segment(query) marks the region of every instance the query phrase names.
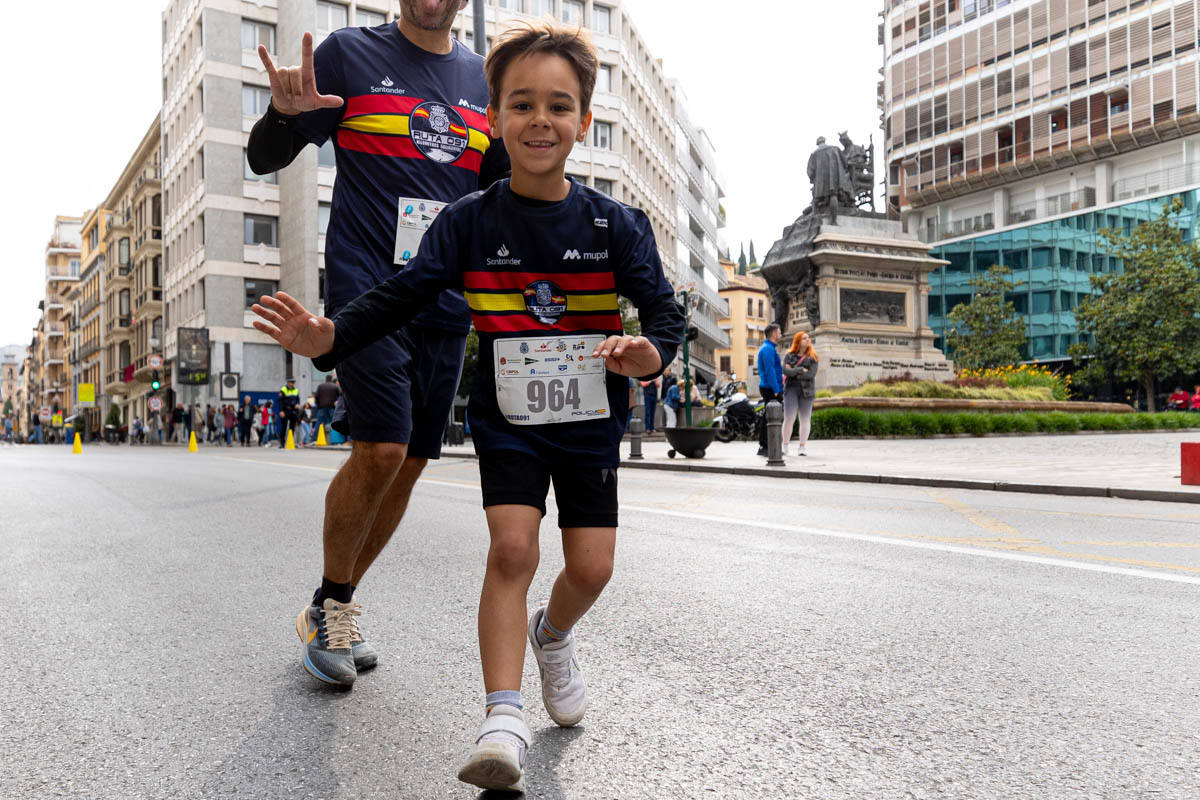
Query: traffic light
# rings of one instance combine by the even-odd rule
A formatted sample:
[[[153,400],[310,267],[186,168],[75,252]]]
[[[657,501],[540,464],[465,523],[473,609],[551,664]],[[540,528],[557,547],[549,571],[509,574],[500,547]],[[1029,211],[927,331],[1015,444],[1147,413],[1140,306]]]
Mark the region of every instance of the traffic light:
[[[150,384],[152,392],[157,392],[161,387],[160,377],[159,373],[156,369],[152,374],[152,378]]]
[[[693,325],[687,327],[686,332],[686,337],[687,341],[693,341],[697,338],[699,334],[698,327]]]

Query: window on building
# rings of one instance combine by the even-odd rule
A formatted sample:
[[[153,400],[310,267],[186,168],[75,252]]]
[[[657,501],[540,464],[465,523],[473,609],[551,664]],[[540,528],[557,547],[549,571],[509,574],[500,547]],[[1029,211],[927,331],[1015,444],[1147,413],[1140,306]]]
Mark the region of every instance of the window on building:
[[[318,34],[326,34],[348,26],[348,11],[347,6],[323,0],[316,0],[316,30]]]
[[[332,139],[328,139],[321,146],[318,151],[318,166],[325,167],[331,168],[336,166],[335,149]]]
[[[604,92],[612,92],[612,66],[605,64],[600,64],[597,71],[595,91]]]
[[[611,19],[612,11],[610,7],[599,5],[593,5],[593,29],[598,32],[608,34],[612,33]]]
[[[600,191],[612,197],[613,189],[613,181],[608,179],[596,178],[594,181],[595,188]]]
[[[748,297],[746,301],[747,305],[746,312],[747,316],[753,316],[753,299]]]
[[[266,113],[270,100],[270,89],[265,87],[244,84],[242,89],[243,111],[243,116],[259,117]]]
[[[382,25],[386,22],[386,16],[382,13],[360,9],[356,11],[356,24],[360,27],[376,27]]]
[[[757,301],[757,315],[760,319],[764,317],[764,304],[762,299]]]
[[[1063,108],[1056,111],[1052,112],[1050,119],[1051,132],[1056,132],[1062,130],[1066,130],[1068,123],[1068,116],[1067,109]]]
[[[244,308],[248,310],[256,303],[260,302],[260,298],[265,295],[274,295],[278,290],[278,281],[259,279],[244,279]]]
[[[611,123],[605,122],[595,122],[593,125],[593,146],[602,149],[612,149],[612,127]]]
[[[121,267],[128,267],[130,263],[130,238],[124,237],[118,241],[118,265]]]
[[[498,0],[498,6],[501,8],[517,12],[523,13],[525,8],[525,4],[524,0]]]
[[[261,176],[254,173],[250,167],[248,160],[248,154],[244,147],[243,152],[244,156],[243,161],[243,176],[245,181],[262,181],[269,184],[277,184],[278,178],[276,171]]]
[[[329,223],[331,211],[331,204],[326,202],[318,202],[318,231],[319,235],[325,235],[327,231]]]
[[[529,13],[534,16],[553,16],[553,0],[528,0],[529,9]]]
[[[583,19],[583,3],[578,0],[563,0],[562,7],[562,19],[565,24],[576,26],[581,26]]]
[[[1109,96],[1109,114],[1112,115],[1129,111],[1129,95],[1127,90],[1125,91],[1116,92]]]
[[[278,218],[273,216],[244,214],[244,243],[248,245],[262,244],[271,247],[278,247]]]
[[[71,259],[69,262],[69,269],[71,277],[78,277],[80,273],[80,259]]]
[[[275,25],[248,19],[243,19],[241,24],[242,38],[242,50],[247,51],[256,51],[259,45],[265,46],[270,54],[276,55],[275,32]]]

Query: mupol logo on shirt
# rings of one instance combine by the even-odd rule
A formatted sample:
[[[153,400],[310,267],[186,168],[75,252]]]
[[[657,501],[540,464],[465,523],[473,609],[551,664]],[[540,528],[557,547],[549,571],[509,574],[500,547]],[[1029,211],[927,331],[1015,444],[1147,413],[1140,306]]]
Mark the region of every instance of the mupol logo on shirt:
[[[567,298],[563,290],[551,281],[542,280],[532,282],[525,288],[524,293],[525,304],[528,312],[543,324],[553,325],[560,319],[567,309]]]
[[[486,108],[482,107],[470,102],[463,98],[458,101],[458,106],[468,108],[480,114],[486,114]]]

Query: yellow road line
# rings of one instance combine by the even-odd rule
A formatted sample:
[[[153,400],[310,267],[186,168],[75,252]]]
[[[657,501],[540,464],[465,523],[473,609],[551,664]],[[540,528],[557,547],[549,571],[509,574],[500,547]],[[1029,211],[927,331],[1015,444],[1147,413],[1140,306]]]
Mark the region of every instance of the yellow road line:
[[[1074,545],[1125,547],[1168,548],[1195,549],[1200,549],[1200,543],[1161,542],[1141,541],[1128,542],[1106,541],[1068,541],[1063,544]]]
[[[980,510],[948,495],[926,490],[927,494],[939,503],[964,517],[976,525],[990,532],[1000,534],[1008,541],[1016,542],[1033,543],[1040,540],[1024,538],[1019,530],[1010,525],[985,514]]]

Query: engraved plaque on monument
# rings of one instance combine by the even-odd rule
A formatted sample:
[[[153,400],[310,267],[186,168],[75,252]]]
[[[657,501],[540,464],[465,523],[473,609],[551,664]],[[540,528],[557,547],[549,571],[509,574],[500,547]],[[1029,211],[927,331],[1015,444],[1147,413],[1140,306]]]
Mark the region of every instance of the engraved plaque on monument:
[[[811,330],[813,343],[823,361],[817,377],[817,389],[852,387],[869,379],[910,372],[916,377],[943,380],[953,377],[953,364],[933,345],[934,333],[928,326],[928,273],[949,262],[929,257],[930,247],[902,230],[901,223],[862,209],[860,205],[847,207],[844,176],[836,176],[838,151],[856,156],[840,161],[851,174],[871,167],[862,165],[861,151],[843,134],[844,152],[820,143],[815,155],[823,171],[815,174],[813,203],[775,242],[764,260],[761,273],[767,281],[773,309],[772,320],[782,327],[786,344],[797,330]],[[851,186],[865,185],[862,174],[849,175]]]

